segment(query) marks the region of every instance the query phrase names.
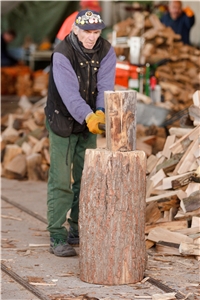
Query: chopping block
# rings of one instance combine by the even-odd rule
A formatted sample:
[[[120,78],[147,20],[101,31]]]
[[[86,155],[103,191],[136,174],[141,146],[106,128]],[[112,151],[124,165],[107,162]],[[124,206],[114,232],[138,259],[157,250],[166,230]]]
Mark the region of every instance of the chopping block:
[[[143,279],[146,266],[145,230],[146,190],[146,156],[144,152],[135,150],[136,138],[136,91],[132,91],[105,92],[106,126],[106,148],[90,149],[86,150],[84,167],[82,176],[79,205],[79,213],[80,259],[80,280],[90,283],[108,285],[115,285],[135,283]]]

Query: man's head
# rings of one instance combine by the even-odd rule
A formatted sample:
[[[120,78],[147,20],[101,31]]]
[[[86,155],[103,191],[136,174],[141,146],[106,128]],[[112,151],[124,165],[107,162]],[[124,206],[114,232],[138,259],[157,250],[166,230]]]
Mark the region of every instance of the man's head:
[[[82,42],[83,46],[87,49],[92,49],[96,43],[96,42],[100,35],[103,28],[105,28],[105,25],[98,12],[90,10],[84,10],[79,12],[75,20],[74,27],[73,25],[73,30],[74,34],[76,34],[80,42]]]
[[[175,20],[182,14],[182,3],[181,1],[171,0],[169,3],[169,12],[172,19]]]
[[[8,30],[4,32],[3,33],[3,38],[6,43],[10,43],[11,42],[15,39],[16,35],[15,31],[13,30]]]

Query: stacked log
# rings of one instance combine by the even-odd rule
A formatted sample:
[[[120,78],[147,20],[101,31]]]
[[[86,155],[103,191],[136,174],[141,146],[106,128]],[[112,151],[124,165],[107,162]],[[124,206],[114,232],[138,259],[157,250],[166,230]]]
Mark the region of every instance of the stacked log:
[[[14,114],[10,114],[3,116],[1,120],[2,130],[1,148],[2,166],[2,176],[12,179],[44,180],[47,180],[47,176],[50,163],[49,152],[49,141],[45,127],[44,104],[46,100],[44,97],[40,102],[33,105],[26,97],[22,97],[19,103],[20,107]]]
[[[32,71],[28,66],[20,65],[16,65],[18,66],[8,67],[2,67],[1,70],[1,95],[13,95],[22,96],[24,95],[28,97],[31,96],[44,96],[47,94],[48,80],[48,74],[43,71],[44,70]]]
[[[192,95],[199,87],[200,71],[199,73],[200,62],[199,58],[200,54],[200,50],[196,48],[182,43],[180,35],[175,34],[171,28],[162,24],[156,15],[145,12],[134,12],[133,17],[116,24],[113,28],[117,37],[125,37],[130,38],[134,36],[140,37],[144,39],[144,43],[141,50],[140,61],[142,63],[150,63],[150,64],[154,70],[160,86],[161,86],[164,103],[162,103],[166,108],[178,111],[190,106],[192,103]],[[130,60],[130,52],[126,50],[131,46],[127,44],[115,45],[116,56],[124,55],[129,62]],[[165,60],[164,64],[160,65],[160,61],[162,61]]]
[[[17,77],[16,79],[16,83],[15,85],[16,89],[16,93],[19,97],[20,96],[26,95],[28,97],[32,95],[33,94],[32,87],[32,83],[31,72],[20,72]]]
[[[42,70],[38,70],[38,71],[33,72],[33,93],[35,94],[39,94],[45,96],[47,93],[48,81],[49,77],[48,73],[47,73]]]
[[[193,103],[189,108],[189,116],[192,121],[195,127],[196,126],[200,124],[200,91],[198,90],[194,93],[193,98]]]

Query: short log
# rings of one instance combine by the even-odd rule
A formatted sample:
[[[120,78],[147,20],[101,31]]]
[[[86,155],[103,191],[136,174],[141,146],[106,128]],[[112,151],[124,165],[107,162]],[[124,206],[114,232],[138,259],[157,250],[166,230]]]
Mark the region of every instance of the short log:
[[[79,216],[80,254],[80,280],[90,283],[109,285],[116,285],[134,283],[143,280],[146,263],[145,234],[145,214],[146,204],[145,200],[146,184],[146,157],[143,151],[114,152],[100,148],[98,149],[86,149],[85,162],[83,171],[79,204],[80,209]]]
[[[129,151],[136,150],[136,113],[137,95],[136,91],[130,90],[125,91],[114,91],[116,92],[108,91],[104,92],[105,101],[106,121],[106,146],[108,150],[115,151]]]

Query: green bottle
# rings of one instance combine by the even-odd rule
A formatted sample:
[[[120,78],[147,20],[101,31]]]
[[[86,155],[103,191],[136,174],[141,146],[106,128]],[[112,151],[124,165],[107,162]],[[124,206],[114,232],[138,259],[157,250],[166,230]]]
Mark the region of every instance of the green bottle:
[[[145,78],[145,94],[146,96],[150,96],[150,64],[148,63],[146,63],[146,67]]]

